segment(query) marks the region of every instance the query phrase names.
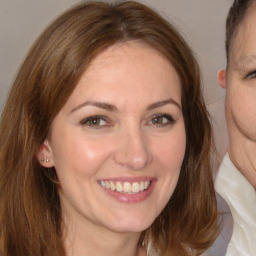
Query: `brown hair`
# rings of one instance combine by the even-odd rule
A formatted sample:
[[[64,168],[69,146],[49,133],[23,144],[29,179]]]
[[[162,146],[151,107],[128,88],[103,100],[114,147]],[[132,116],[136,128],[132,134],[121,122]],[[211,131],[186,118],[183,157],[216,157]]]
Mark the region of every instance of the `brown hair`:
[[[225,42],[226,52],[227,62],[229,62],[230,52],[232,49],[233,43],[239,27],[240,25],[243,21],[247,11],[250,6],[254,1],[255,0],[235,0],[229,11],[226,22],[226,44]]]
[[[186,130],[186,151],[179,180],[173,195],[165,208],[149,229],[142,233],[141,238],[145,243],[152,242],[154,248],[162,255],[198,255],[211,245],[216,236],[217,225],[216,221],[217,215],[216,202],[210,166],[210,158],[209,154],[212,140],[211,128],[201,91],[199,67],[190,49],[174,27],[152,10],[139,3],[130,1],[121,3],[111,4],[96,2],[82,3],[67,11],[45,30],[32,47],[19,72],[11,90],[3,113],[0,128],[0,255],[5,256],[65,255],[61,235],[61,211],[57,187],[54,181],[54,169],[45,169],[37,162],[36,153],[48,134],[53,120],[65,103],[76,86],[79,79],[92,60],[96,56],[110,46],[116,43],[132,40],[140,40],[163,54],[175,68],[180,78],[182,86],[182,107]]]

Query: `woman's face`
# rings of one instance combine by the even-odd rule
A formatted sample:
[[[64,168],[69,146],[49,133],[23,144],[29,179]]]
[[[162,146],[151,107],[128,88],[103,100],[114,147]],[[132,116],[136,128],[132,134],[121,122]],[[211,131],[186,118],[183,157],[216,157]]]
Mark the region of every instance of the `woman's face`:
[[[150,226],[166,205],[176,186],[184,156],[186,140],[184,122],[181,107],[181,87],[179,78],[173,66],[156,51],[146,45],[139,42],[127,42],[110,47],[94,59],[82,76],[75,89],[66,103],[54,120],[51,129],[51,133],[39,152],[39,157],[49,158],[49,162],[42,162],[47,167],[54,166],[60,183],[59,191],[63,214],[69,220],[78,226],[84,224],[95,225],[109,229],[116,232],[141,232]]]

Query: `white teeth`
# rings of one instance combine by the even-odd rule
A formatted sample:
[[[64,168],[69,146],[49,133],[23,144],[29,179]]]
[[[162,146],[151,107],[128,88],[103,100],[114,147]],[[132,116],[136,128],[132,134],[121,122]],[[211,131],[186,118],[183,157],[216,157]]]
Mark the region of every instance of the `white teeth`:
[[[132,184],[132,192],[134,193],[138,193],[140,190],[140,186],[138,182],[136,182]]]
[[[105,181],[105,187],[108,189],[110,189],[110,183],[107,181]]]
[[[140,183],[140,191],[143,191],[145,188],[145,184],[142,180]]]
[[[110,182],[110,186],[111,190],[115,190],[116,189],[115,185],[111,180]]]
[[[103,181],[103,180],[99,182],[101,186],[114,191],[114,190],[118,192],[130,194],[133,193],[138,193],[145,190],[149,187],[150,183],[150,181],[133,182],[134,183],[127,182],[123,182],[123,183],[119,181],[116,182],[112,181]]]
[[[132,186],[130,182],[124,182],[123,187],[123,192],[127,193],[131,193],[131,188]]]
[[[123,190],[121,182],[117,182],[116,185],[116,191],[120,192],[124,191]]]

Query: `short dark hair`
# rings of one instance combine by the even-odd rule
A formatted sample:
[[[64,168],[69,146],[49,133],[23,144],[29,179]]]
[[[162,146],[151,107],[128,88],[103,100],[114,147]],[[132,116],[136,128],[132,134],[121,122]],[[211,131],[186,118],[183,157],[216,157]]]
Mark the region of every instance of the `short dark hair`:
[[[226,51],[227,63],[228,63],[230,55],[230,50],[231,52],[233,41],[234,43],[235,36],[237,33],[239,26],[243,21],[248,9],[250,6],[254,1],[255,0],[235,0],[229,11],[226,22],[226,43],[225,48],[226,46]]]

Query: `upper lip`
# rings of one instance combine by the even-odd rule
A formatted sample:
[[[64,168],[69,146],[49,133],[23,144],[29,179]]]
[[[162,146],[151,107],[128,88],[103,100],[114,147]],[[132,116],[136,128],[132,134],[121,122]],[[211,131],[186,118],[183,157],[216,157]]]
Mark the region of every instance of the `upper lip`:
[[[130,183],[134,182],[147,181],[152,181],[156,180],[156,178],[147,176],[142,176],[140,177],[122,177],[106,178],[98,179],[98,181],[111,181],[116,182],[114,181],[127,182],[132,182]]]

